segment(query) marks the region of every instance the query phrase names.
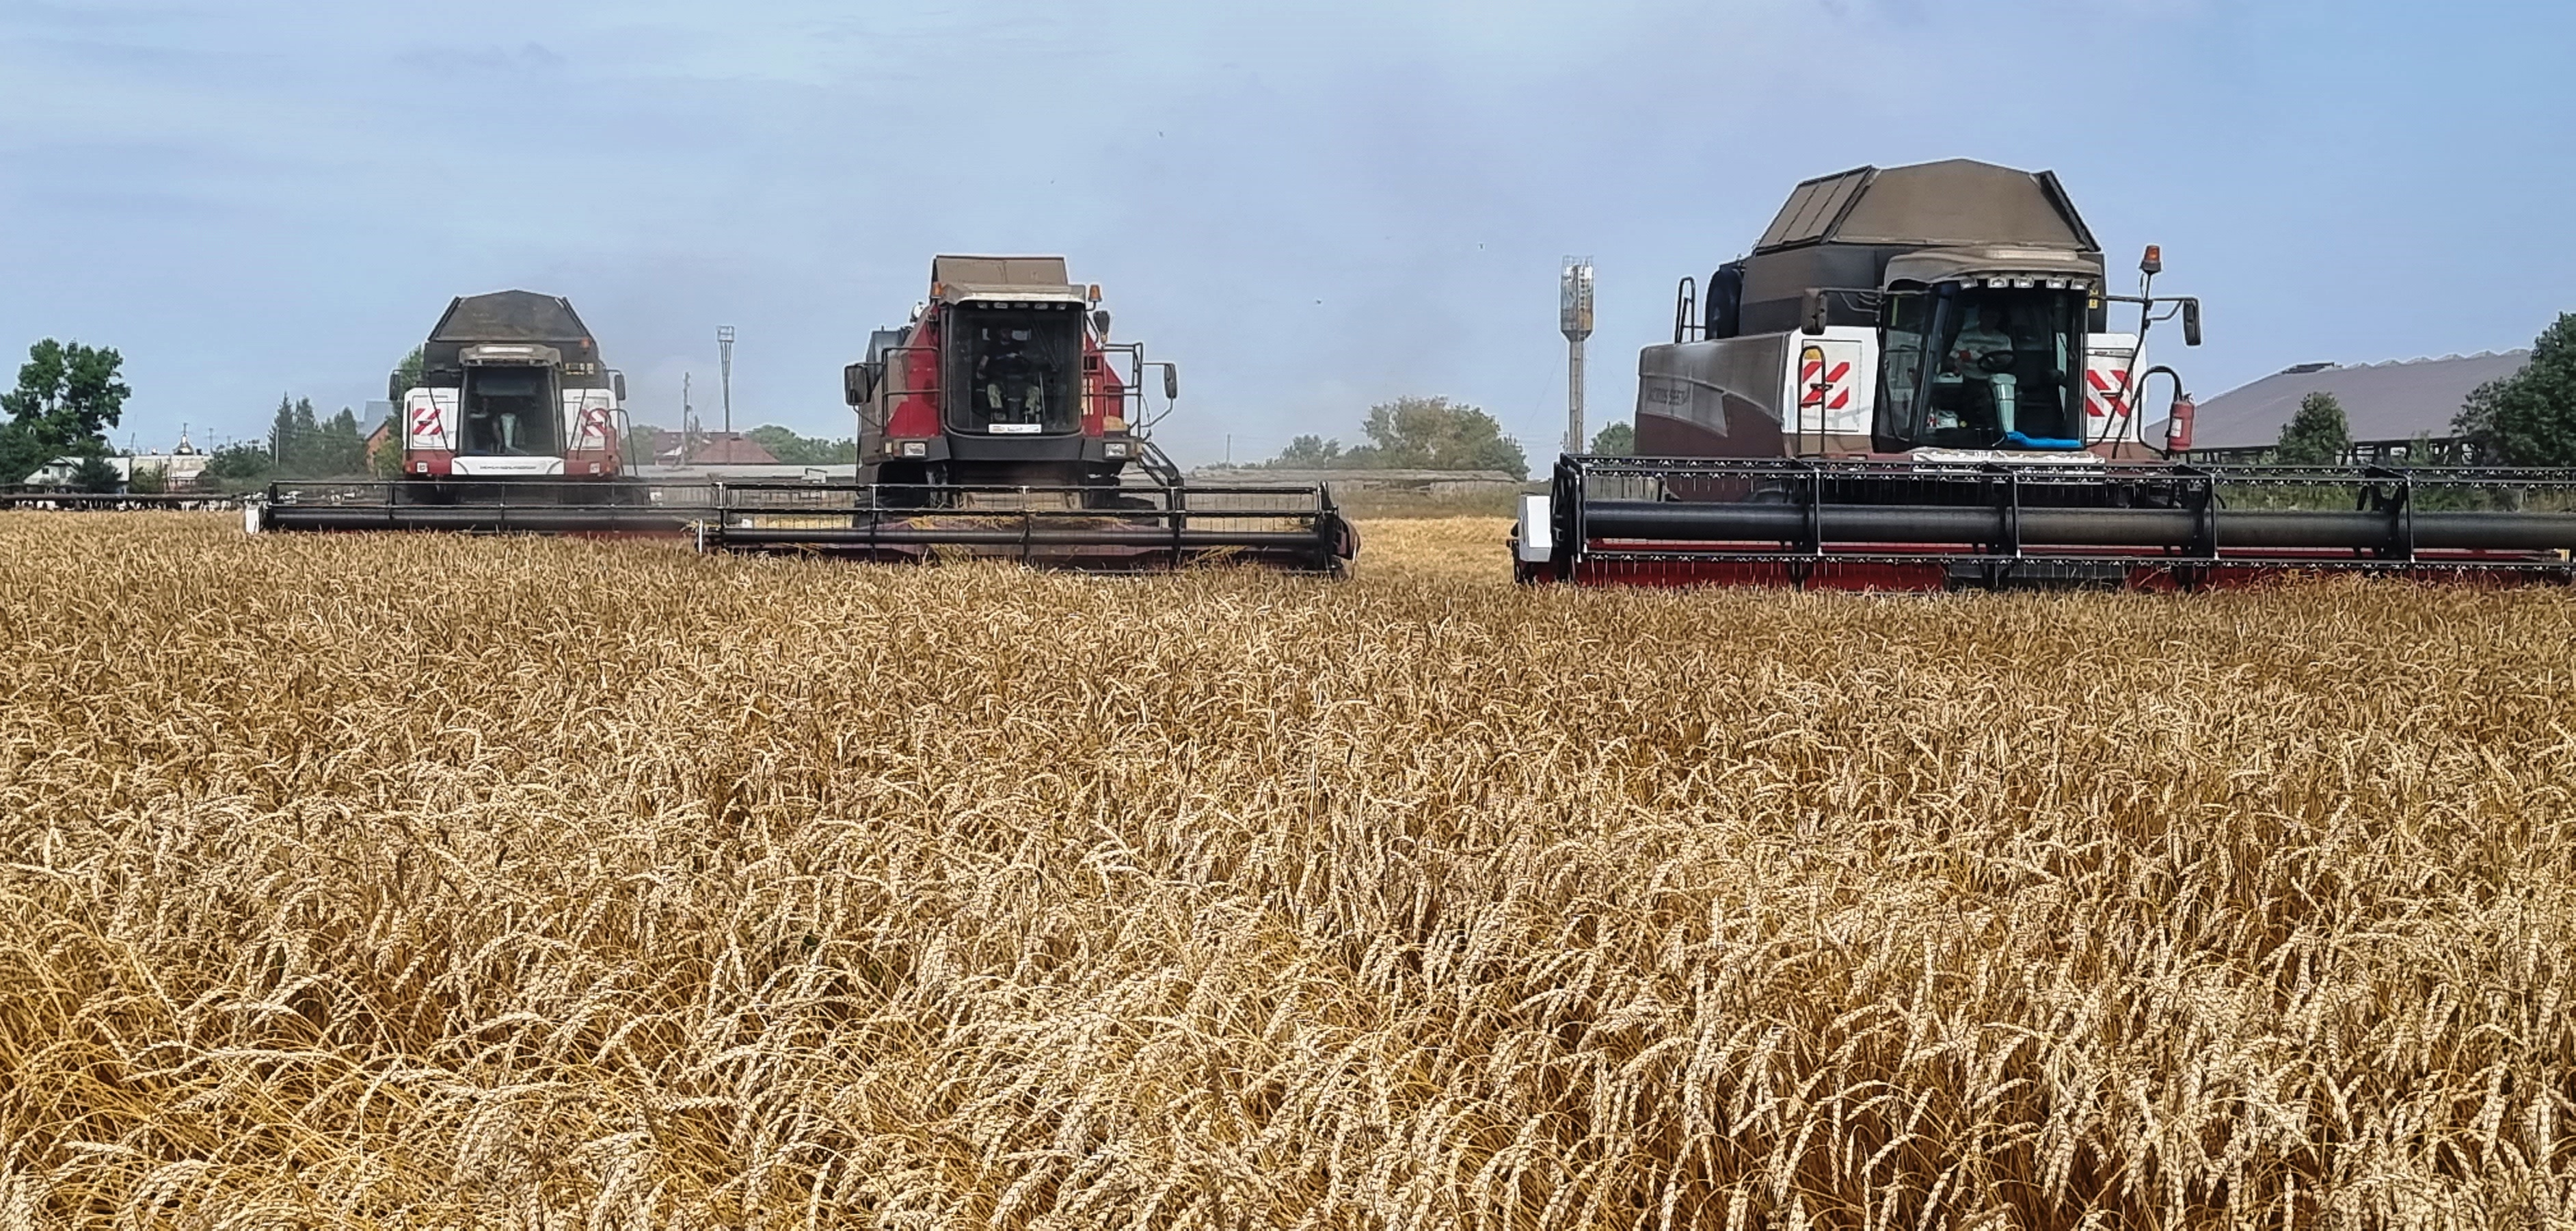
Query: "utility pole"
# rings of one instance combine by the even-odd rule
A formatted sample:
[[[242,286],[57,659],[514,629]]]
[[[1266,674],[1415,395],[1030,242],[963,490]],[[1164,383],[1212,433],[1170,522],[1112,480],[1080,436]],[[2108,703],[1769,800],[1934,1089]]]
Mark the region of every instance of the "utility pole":
[[[1594,270],[1589,258],[1567,257],[1564,263],[1561,279],[1561,331],[1569,343],[1569,423],[1564,452],[1570,456],[1585,453],[1588,443],[1585,433],[1585,342],[1594,330]]]
[[[719,326],[717,334],[720,350],[720,360],[725,439],[729,441],[733,438],[730,398],[730,375],[732,364],[732,352],[737,332],[732,325]]]
[[[682,425],[683,445],[678,463],[684,466],[691,463],[696,453],[694,412],[691,403],[691,388],[692,374],[684,371],[683,384],[683,406]]]

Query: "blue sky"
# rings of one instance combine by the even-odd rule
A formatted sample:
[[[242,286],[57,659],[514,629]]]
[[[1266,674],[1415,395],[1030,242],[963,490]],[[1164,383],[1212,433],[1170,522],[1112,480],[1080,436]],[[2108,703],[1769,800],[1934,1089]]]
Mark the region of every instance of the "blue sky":
[[[2147,241],[2166,246],[2165,289],[2205,297],[2210,344],[2177,360],[2204,395],[2302,360],[2364,361],[2521,346],[2576,299],[2576,5],[2208,0],[1827,0],[1197,4],[493,3],[415,5],[0,0],[0,348],[53,335],[120,347],[136,392],[125,424],[149,447],[178,430],[255,435],[280,392],[361,405],[453,295],[516,286],[571,296],[628,376],[637,419],[674,423],[684,370],[712,415],[715,326],[737,325],[736,420],[846,435],[837,370],[922,295],[934,251],[1061,252],[1105,290],[1122,334],[1183,365],[1184,399],[1161,437],[1186,462],[1267,453],[1305,431],[1352,437],[1367,405],[1404,393],[1444,394],[1489,408],[1539,456],[1561,433],[1564,349],[1553,328],[1559,258],[1589,253],[1601,272],[1590,394],[1595,421],[1628,414],[1636,348],[1668,333],[1673,282],[1739,253],[1803,177],[1957,155],[2059,172],[2121,266]]]

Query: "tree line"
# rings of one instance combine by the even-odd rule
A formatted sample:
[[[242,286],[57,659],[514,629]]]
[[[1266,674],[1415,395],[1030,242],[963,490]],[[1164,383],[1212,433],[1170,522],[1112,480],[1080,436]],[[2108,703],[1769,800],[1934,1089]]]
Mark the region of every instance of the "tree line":
[[[1371,407],[1360,427],[1367,443],[1345,448],[1340,440],[1316,435],[1298,435],[1278,456],[1260,464],[1272,469],[1405,469],[1502,471],[1525,481],[1529,462],[1519,444],[1503,434],[1500,423],[1484,410],[1442,397],[1407,396]]]
[[[0,483],[23,483],[33,472],[63,458],[75,459],[73,485],[86,491],[112,491],[120,477],[106,460],[112,453],[105,432],[120,423],[122,407],[133,391],[121,378],[122,357],[116,350],[46,338],[32,345],[13,390],[0,396],[0,407],[10,418],[0,426]]]

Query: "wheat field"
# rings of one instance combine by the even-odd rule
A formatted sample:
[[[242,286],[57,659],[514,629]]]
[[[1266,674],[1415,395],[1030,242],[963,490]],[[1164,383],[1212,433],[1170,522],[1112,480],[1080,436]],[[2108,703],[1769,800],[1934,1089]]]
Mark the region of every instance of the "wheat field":
[[[2333,582],[2213,596],[1874,597],[1518,590],[1501,583],[1503,525],[1482,519],[1374,523],[1350,583],[1220,572],[1126,580],[699,557],[659,544],[412,537],[248,538],[219,516],[13,514],[0,528],[0,1226],[1589,1228],[2568,1227],[2576,1216],[2576,597]]]

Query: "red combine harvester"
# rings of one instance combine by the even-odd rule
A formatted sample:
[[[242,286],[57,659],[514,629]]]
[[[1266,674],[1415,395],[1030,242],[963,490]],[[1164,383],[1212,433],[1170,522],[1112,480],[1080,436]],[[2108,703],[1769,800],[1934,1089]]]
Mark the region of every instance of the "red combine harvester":
[[[1323,486],[1192,486],[1148,438],[1144,372],[1158,368],[1165,405],[1179,395],[1174,366],[1146,361],[1142,344],[1112,342],[1097,287],[1073,284],[1061,257],[939,256],[934,259],[929,296],[904,327],[874,333],[865,359],[844,370],[846,398],[857,411],[861,473],[855,486],[729,484],[725,506],[703,529],[705,544],[730,550],[814,552],[881,561],[993,556],[1051,566],[1110,571],[1162,569],[1231,561],[1326,575],[1345,572],[1357,550],[1357,537]]]
[[[2475,582],[2567,581],[2576,574],[2576,472],[2485,467],[2200,467],[2175,460],[2189,446],[2194,406],[2171,369],[2146,363],[2145,340],[2153,325],[2179,317],[2186,344],[2200,343],[2199,302],[2153,294],[2162,255],[2149,247],[2137,296],[2110,294],[2102,252],[2054,175],[1958,161],[1882,170],[1867,168],[1802,183],[1751,253],[1711,275],[1704,305],[1693,279],[1679,285],[1672,342],[1642,351],[1635,425],[1639,457],[1563,457],[1548,495],[1524,497],[1513,548],[1518,578],[1593,584],[1739,584],[1887,590],[2101,587],[2196,590],[2296,572],[2353,571]],[[2149,441],[2145,396],[2155,376],[2172,381],[2163,439]],[[2113,305],[2136,308],[2136,332],[2110,331]]]

